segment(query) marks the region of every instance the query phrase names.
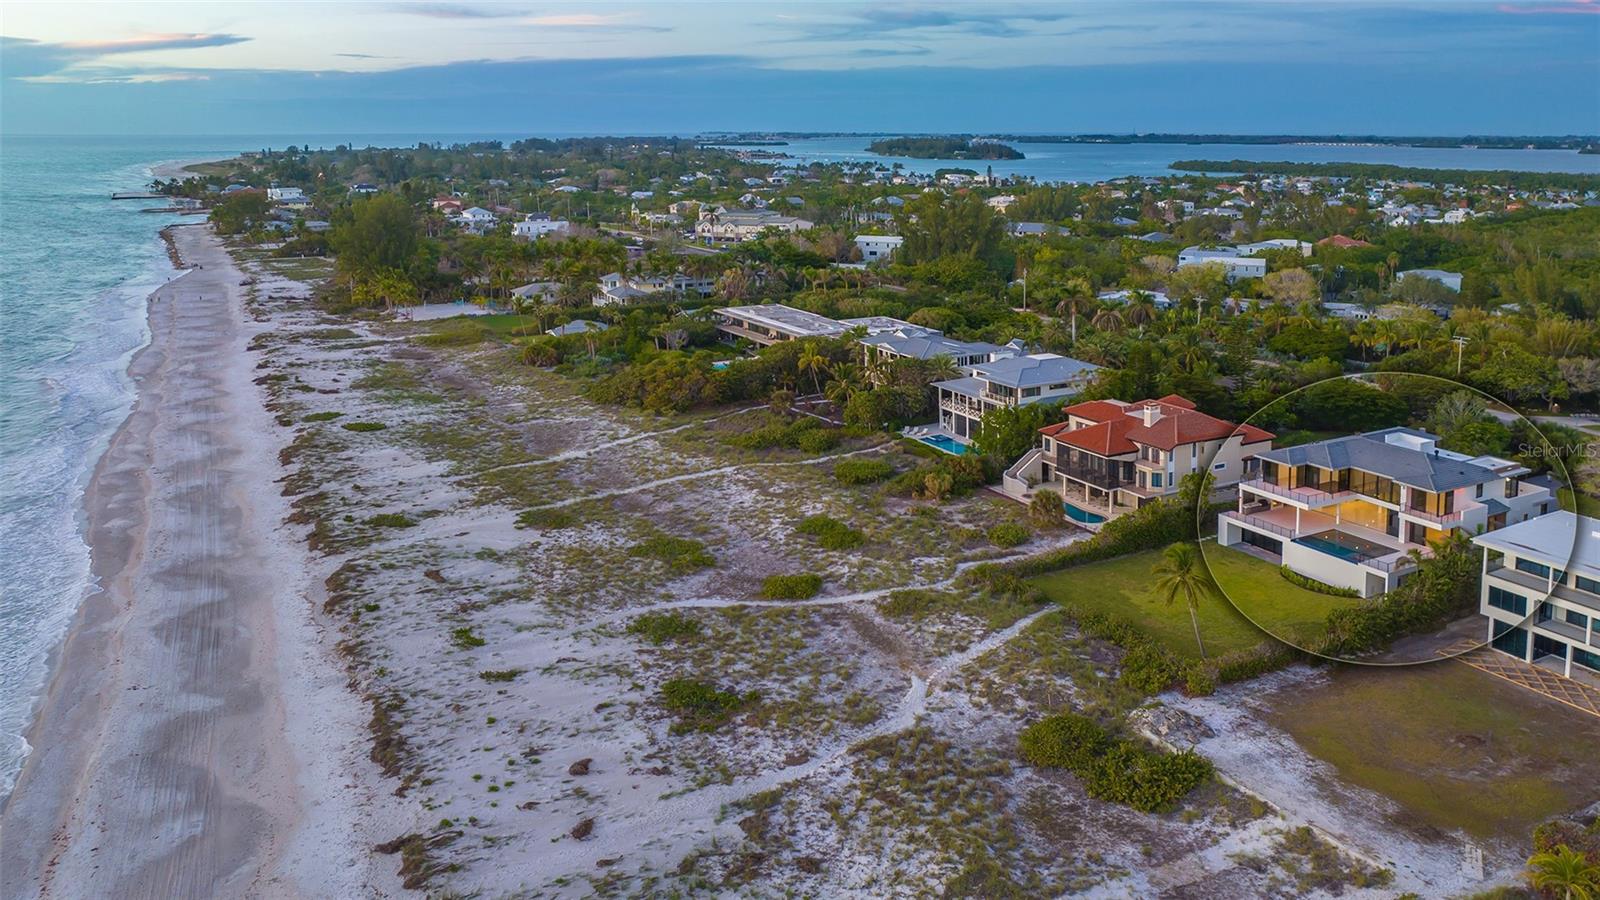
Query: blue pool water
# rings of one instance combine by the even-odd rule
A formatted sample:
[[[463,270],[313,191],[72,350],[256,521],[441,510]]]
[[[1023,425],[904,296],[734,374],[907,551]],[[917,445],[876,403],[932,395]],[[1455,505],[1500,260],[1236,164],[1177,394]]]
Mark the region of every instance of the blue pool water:
[[[943,434],[919,438],[924,442],[940,450],[953,455],[963,455],[967,453],[967,447],[949,436]]]
[[[722,360],[720,361],[716,361],[712,363],[712,368],[715,370],[722,370],[727,368],[732,364],[732,360]]]
[[[1391,548],[1339,531],[1329,531],[1297,538],[1293,542],[1348,561],[1358,563],[1392,552]]]
[[[1069,519],[1084,524],[1101,524],[1107,519],[1103,516],[1077,507],[1069,502],[1064,502],[1065,512]]]

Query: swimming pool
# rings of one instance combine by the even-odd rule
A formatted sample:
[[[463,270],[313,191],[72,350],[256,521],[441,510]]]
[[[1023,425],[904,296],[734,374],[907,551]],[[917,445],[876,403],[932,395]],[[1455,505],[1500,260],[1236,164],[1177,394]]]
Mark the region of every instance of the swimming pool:
[[[1295,543],[1351,562],[1358,563],[1396,552],[1393,548],[1338,530],[1331,530],[1294,539]]]
[[[952,455],[963,455],[967,453],[967,446],[946,435],[933,435],[920,438],[923,442]]]
[[[1083,524],[1099,524],[1107,521],[1104,516],[1077,507],[1071,503],[1064,501],[1065,512],[1070,520]]]
[[[733,360],[720,360],[712,363],[712,368],[715,370],[722,370],[727,368],[732,364]]]

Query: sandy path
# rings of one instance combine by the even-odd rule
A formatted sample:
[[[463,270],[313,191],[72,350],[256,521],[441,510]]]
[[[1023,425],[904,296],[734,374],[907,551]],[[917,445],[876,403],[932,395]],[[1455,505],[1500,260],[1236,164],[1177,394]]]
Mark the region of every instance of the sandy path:
[[[35,748],[0,819],[0,896],[125,898],[376,896],[395,893],[388,874],[376,871],[360,816],[380,803],[361,766],[362,713],[332,658],[321,649],[307,596],[313,571],[306,552],[281,525],[287,507],[277,488],[276,433],[256,387],[237,269],[205,227],[176,229],[181,258],[198,266],[151,296],[152,342],[129,367],[140,391],[136,405],[98,465],[86,499],[94,571],[103,589],[86,601],[57,658],[51,684],[29,738]]]

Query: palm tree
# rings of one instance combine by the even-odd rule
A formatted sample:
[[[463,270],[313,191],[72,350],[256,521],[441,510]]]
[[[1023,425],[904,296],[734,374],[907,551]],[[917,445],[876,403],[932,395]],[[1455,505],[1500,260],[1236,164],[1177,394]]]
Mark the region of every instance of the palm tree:
[[[1110,308],[1102,308],[1092,317],[1091,323],[1095,328],[1112,333],[1121,333],[1125,327],[1125,320],[1123,315],[1120,311]]]
[[[1198,648],[1202,659],[1206,656],[1198,622],[1198,611],[1200,600],[1214,593],[1215,588],[1203,566],[1199,562],[1199,555],[1195,543],[1179,542],[1168,546],[1163,553],[1163,559],[1153,567],[1152,572],[1156,579],[1155,588],[1169,607],[1182,598],[1188,608]]]
[[[1589,863],[1584,854],[1566,845],[1560,845],[1552,850],[1536,854],[1528,860],[1527,879],[1537,889],[1543,891],[1560,891],[1565,900],[1593,900],[1600,892],[1600,865]]]
[[[819,377],[829,369],[829,359],[819,352],[815,345],[808,343],[801,350],[796,362],[796,369],[801,373],[809,372],[813,380],[815,393],[821,394],[822,389]]]
[[[853,364],[842,363],[833,367],[832,373],[833,377],[824,388],[824,395],[829,402],[842,411],[851,398],[863,389],[861,369]]]

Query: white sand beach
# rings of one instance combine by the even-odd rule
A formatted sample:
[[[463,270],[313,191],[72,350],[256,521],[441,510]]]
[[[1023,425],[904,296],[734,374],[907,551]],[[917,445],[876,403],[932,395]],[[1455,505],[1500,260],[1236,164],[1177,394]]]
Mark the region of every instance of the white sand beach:
[[[139,399],[96,468],[86,499],[93,570],[101,588],[86,600],[54,661],[53,675],[28,738],[34,749],[0,818],[0,897],[385,897],[400,891],[390,865],[377,865],[364,823],[378,816],[395,825],[386,790],[369,779],[361,709],[321,634],[310,595],[317,585],[306,548],[286,529],[273,420],[263,407],[248,343],[260,327],[244,313],[240,273],[206,225],[174,228],[175,249],[189,270],[150,296],[151,342],[130,365]]]

